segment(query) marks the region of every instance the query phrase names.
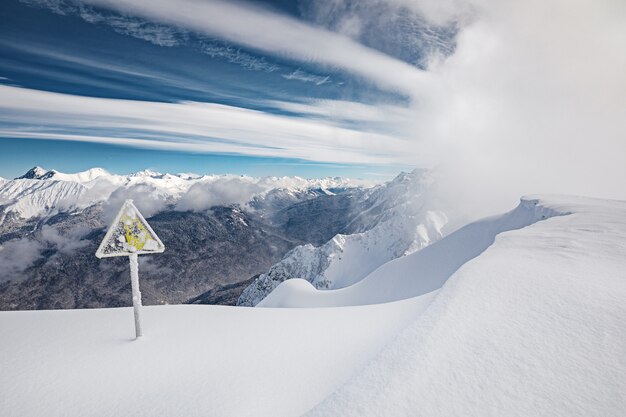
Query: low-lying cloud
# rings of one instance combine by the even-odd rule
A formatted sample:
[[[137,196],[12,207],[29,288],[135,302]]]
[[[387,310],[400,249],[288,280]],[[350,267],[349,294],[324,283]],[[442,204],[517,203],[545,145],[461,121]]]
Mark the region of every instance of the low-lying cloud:
[[[84,227],[78,226],[68,230],[61,231],[54,227],[49,225],[44,225],[41,229],[32,236],[15,239],[0,244],[0,282],[9,280],[16,281],[20,281],[29,278],[26,271],[37,262],[44,258],[44,251],[51,250],[51,256],[54,256],[70,254],[88,245],[89,241],[84,239],[84,236],[91,231],[88,227]]]
[[[359,128],[354,124],[349,128],[343,118],[339,123],[332,120],[312,119],[264,112],[233,106],[197,102],[167,103],[79,96],[0,85],[0,137],[94,142],[143,148],[192,152],[223,153],[272,157],[291,158],[330,163],[392,163],[403,158],[406,142],[404,137]],[[125,136],[118,135],[121,130]]]
[[[34,240],[26,238],[18,238],[0,244],[0,265],[3,265],[0,269],[0,282],[11,280],[21,280],[26,278],[23,274],[25,270],[32,266],[38,260],[42,257],[41,253],[44,247],[42,244]]]
[[[48,225],[44,225],[41,230],[41,237],[40,241],[55,249],[58,253],[65,254],[70,254],[88,245],[90,241],[82,239],[92,230],[86,226],[78,226],[68,231],[62,233],[55,227]]]
[[[257,194],[266,190],[266,188],[257,183],[241,178],[230,178],[217,181],[206,182],[202,182],[192,185],[186,193],[180,198],[176,204],[176,210],[183,211],[203,211],[215,206],[243,205],[251,200]]]
[[[139,211],[146,217],[150,217],[164,210],[173,197],[165,191],[148,184],[139,184],[126,187],[121,187],[115,190],[105,202],[103,206],[103,220],[106,225],[112,222],[120,208],[126,200],[131,199]]]

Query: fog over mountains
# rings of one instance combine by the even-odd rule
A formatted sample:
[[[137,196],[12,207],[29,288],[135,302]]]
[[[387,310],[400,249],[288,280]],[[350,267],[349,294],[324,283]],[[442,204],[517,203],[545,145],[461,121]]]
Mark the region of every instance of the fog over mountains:
[[[376,185],[362,181],[337,178],[305,179],[294,177],[255,177],[227,175],[163,174],[148,170],[128,175],[114,175],[98,167],[72,175],[36,167],[14,180],[0,179],[0,261],[4,267],[0,274],[0,309],[47,309],[121,306],[130,304],[128,267],[125,259],[98,260],[94,254],[111,220],[125,199],[132,198],[166,246],[165,254],[141,257],[140,273],[144,304],[194,303],[229,304],[255,305],[283,280],[294,277],[305,278],[319,288],[339,288],[350,284],[343,273],[347,268],[353,271],[349,278],[357,280],[389,260],[411,253],[439,238],[447,217],[427,206],[427,197],[431,182],[426,172],[403,173],[388,183]]]

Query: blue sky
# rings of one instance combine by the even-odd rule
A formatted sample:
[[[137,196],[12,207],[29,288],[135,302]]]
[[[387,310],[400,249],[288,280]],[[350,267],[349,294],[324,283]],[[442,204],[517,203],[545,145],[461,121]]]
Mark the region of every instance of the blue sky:
[[[77,172],[86,170],[95,166],[104,168],[110,171],[123,174],[137,172],[139,167],[159,172],[182,173],[208,173],[223,174],[232,173],[259,176],[273,175],[278,176],[298,176],[310,178],[322,176],[339,176],[352,178],[387,179],[397,174],[399,170],[409,170],[410,166],[375,166],[356,164],[333,164],[285,158],[259,157],[238,154],[234,155],[219,153],[193,153],[145,149],[96,143],[47,140],[17,139],[3,138],[2,143],[2,150],[13,157],[2,157],[2,169],[9,173],[5,178],[11,178],[22,174],[32,167],[28,161],[36,161],[40,166],[50,169],[61,164],[66,172]]]
[[[5,0],[0,6],[0,177],[15,177],[35,164],[68,172],[98,166],[120,173],[150,168],[173,172],[226,172],[264,175],[388,177],[415,164],[404,153],[406,137],[405,122],[411,119],[412,84],[422,76],[426,59],[434,53],[449,55],[454,47],[454,26],[430,24],[413,10],[379,2],[295,1],[226,2],[93,0],[83,2],[63,0]]]

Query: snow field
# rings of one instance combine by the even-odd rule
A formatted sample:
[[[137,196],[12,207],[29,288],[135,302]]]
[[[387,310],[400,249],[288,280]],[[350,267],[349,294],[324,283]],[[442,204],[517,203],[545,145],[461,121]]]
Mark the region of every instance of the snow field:
[[[500,234],[486,251],[460,268],[447,282],[427,310],[360,374],[311,411],[307,416],[512,416],[622,417],[626,408],[626,275],[626,202],[607,201],[564,197],[551,197],[538,201],[539,206],[549,210],[573,213],[542,221],[525,228]]]
[[[106,416],[298,416],[314,406],[361,368],[396,334],[414,320],[421,309],[421,300],[415,299],[386,305],[312,310],[262,309],[191,305],[143,307],[143,337],[135,341],[132,308],[87,310],[0,312],[0,413],[3,417]]]

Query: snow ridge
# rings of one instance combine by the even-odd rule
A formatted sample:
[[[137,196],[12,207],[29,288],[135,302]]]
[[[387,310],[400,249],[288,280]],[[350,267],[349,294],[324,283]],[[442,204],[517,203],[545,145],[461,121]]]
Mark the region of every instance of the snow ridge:
[[[27,171],[24,175],[23,175],[14,179],[39,179],[41,178],[49,172],[42,167],[36,166]]]
[[[350,287],[329,291],[318,291],[313,287],[287,281],[281,284],[258,305],[264,307],[319,307],[357,305],[385,303],[424,295],[440,289],[449,277],[465,264],[478,256],[495,242],[497,235],[505,232],[522,228],[542,220],[557,216],[569,214],[566,208],[557,208],[544,204],[540,199],[532,197],[523,197],[515,209],[505,214],[488,218],[469,224],[440,240],[410,255],[386,263]]]
[[[402,173],[391,182],[373,189],[364,195],[364,200],[356,204],[354,219],[348,227],[361,232],[350,234],[338,234],[324,244],[318,247],[308,244],[296,247],[285,255],[283,259],[244,290],[238,301],[239,306],[255,306],[281,283],[292,278],[302,278],[310,282],[315,288],[327,290],[347,287],[357,282],[381,265],[389,261],[409,254],[419,250],[442,237],[442,230],[448,219],[443,212],[427,209],[428,193],[431,181],[427,173],[417,170],[410,173]]]
[[[365,368],[306,415],[310,417],[339,416],[351,417],[420,415],[463,416],[519,416],[622,417],[626,404],[626,363],[623,359],[626,346],[623,318],[626,314],[626,284],[624,273],[626,265],[626,202],[562,196],[525,197],[514,212],[466,226],[470,229],[483,228],[486,234],[501,230],[494,243],[453,273],[427,309]],[[529,226],[505,232],[502,227],[525,223],[536,221]],[[397,265],[386,273],[408,272]],[[424,250],[445,244],[451,235]]]

